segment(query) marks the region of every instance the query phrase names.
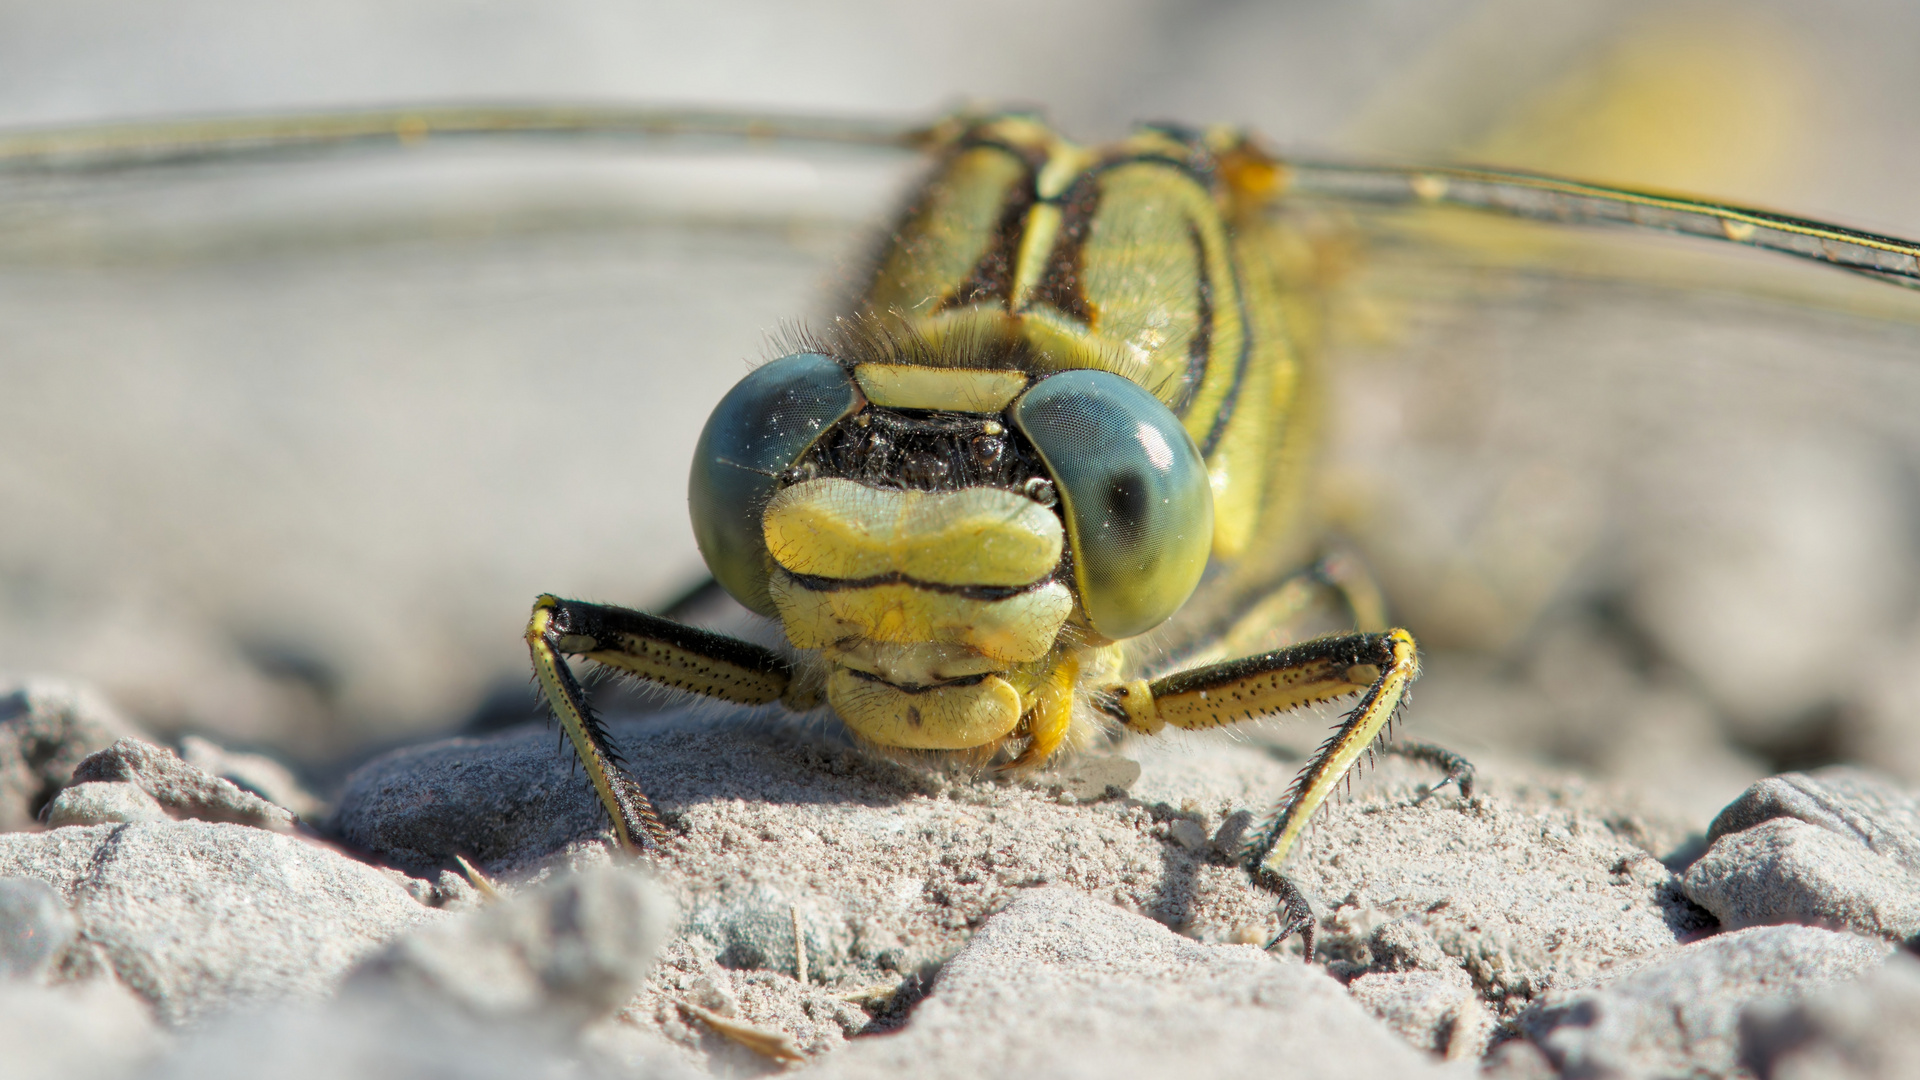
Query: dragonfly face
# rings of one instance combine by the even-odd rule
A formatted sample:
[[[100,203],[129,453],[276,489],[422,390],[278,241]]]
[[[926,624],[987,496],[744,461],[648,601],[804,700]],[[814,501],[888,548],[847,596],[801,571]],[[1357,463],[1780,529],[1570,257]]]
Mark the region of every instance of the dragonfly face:
[[[1135,636],[1171,616],[1197,585],[1211,541],[1212,498],[1201,456],[1170,411],[1136,385],[1109,372],[1076,369],[1034,382],[1021,369],[911,368],[800,352],[774,361],[749,376],[715,409],[696,452],[689,501],[703,554],[721,585],[752,610],[780,618],[794,647],[822,650],[828,701],[856,733],[880,745],[951,751],[995,746],[1015,730],[1062,654],[1084,644]]]

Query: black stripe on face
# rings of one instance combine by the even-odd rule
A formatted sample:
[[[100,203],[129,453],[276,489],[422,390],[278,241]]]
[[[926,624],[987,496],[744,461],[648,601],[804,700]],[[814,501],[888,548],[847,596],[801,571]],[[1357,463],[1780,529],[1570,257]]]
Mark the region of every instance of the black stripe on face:
[[[853,668],[843,668],[847,673],[857,679],[886,686],[906,694],[915,695],[948,688],[976,686],[989,676],[984,673],[928,684],[904,684],[892,682],[878,675]],[[909,722],[917,728],[921,723],[916,710],[909,710]]]
[[[1209,367],[1214,323],[1213,288],[1210,269],[1203,241],[1197,226],[1189,224],[1189,236],[1198,272],[1195,290],[1196,326],[1189,344],[1186,376],[1182,390],[1172,409],[1175,415],[1183,417],[1203,384]]]
[[[796,573],[782,567],[790,581],[799,588],[814,592],[832,592],[862,589],[898,584],[930,592],[959,596],[966,599],[991,602],[1006,599],[1043,588],[1053,582],[1055,574],[1051,574],[1033,583],[1015,586],[961,585],[925,581],[896,572],[859,579],[838,578]]]
[[[1045,267],[1029,301],[1030,305],[1047,305],[1090,327],[1099,315],[1085,293],[1083,276],[1085,244],[1093,218],[1099,209],[1101,192],[1096,173],[1088,172],[1080,175],[1057,200],[1061,207],[1061,223]]]

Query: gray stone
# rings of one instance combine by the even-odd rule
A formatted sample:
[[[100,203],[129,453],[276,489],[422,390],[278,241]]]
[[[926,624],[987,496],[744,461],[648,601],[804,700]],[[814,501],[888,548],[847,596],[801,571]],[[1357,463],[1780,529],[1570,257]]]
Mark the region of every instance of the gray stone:
[[[1442,972],[1457,965],[1440,946],[1432,932],[1419,922],[1404,917],[1384,923],[1375,929],[1367,941],[1372,971],[1385,973],[1409,971]]]
[[[232,751],[200,736],[186,735],[179,740],[180,757],[189,765],[211,775],[222,778],[278,806],[284,807],[302,819],[317,820],[324,816],[325,806],[286,765],[266,755]]]
[[[65,785],[81,760],[124,736],[136,734],[135,728],[95,692],[60,680],[42,678],[26,679],[0,677],[0,833],[31,828],[40,809]]]
[[[659,858],[686,918],[632,1012],[719,1068],[734,1068],[726,1049],[679,1011],[694,986],[709,983],[736,998],[740,1020],[787,1033],[807,1054],[833,1053],[868,1022],[895,1023],[889,988],[910,987],[966,945],[975,929],[1027,890],[1043,884],[1078,891],[1088,902],[1138,911],[1200,943],[1266,943],[1277,926],[1273,895],[1252,886],[1233,858],[1249,822],[1284,791],[1301,762],[1270,745],[1211,734],[1125,744],[1142,768],[1130,799],[1064,800],[1049,777],[1018,780],[888,761],[822,734],[745,716],[666,712],[608,725],[672,833]],[[1392,757],[1358,780],[1352,796],[1329,805],[1288,867],[1322,914],[1323,960],[1347,980],[1374,971],[1464,972],[1496,1019],[1511,1016],[1549,983],[1586,977],[1612,960],[1657,954],[1715,924],[1680,894],[1675,876],[1640,846],[1653,830],[1612,806],[1613,790],[1559,775],[1487,767],[1472,802],[1449,791],[1421,800],[1438,775],[1430,768]],[[485,739],[457,739],[387,755],[350,777],[332,822],[347,843],[427,877],[461,853],[508,882],[551,863],[606,857],[605,814],[550,730],[520,730]],[[794,916],[808,952],[807,983],[799,982]],[[854,989],[865,995],[860,1009],[833,995]],[[1297,958],[1297,938],[1277,952]]]
[[[74,917],[49,885],[33,878],[0,877],[0,978],[37,979],[45,974],[72,942],[78,929]]]
[[[1765,1080],[1900,1080],[1920,1073],[1920,960],[1897,953],[1887,963],[1850,982],[1841,983],[1792,1003],[1763,1003],[1749,1008],[1740,1021],[1744,1060]]]
[[[30,981],[0,979],[0,1070],[10,1080],[118,1080],[156,1058],[166,1049],[166,1040],[158,1030],[145,1004],[114,979],[100,979],[48,987]]]
[[[1357,977],[1347,986],[1354,999],[1417,1048],[1454,1060],[1472,1060],[1480,1058],[1494,1029],[1494,1020],[1463,971],[1456,968],[1446,971],[1374,972]]]
[[[695,1076],[682,1053],[655,1033],[611,1020],[611,1014],[631,998],[672,919],[672,905],[646,877],[632,868],[600,867],[584,873],[556,876],[475,910],[416,928],[366,960],[349,976],[337,998],[304,1008],[282,1007],[219,1019],[198,1028],[145,1075],[160,1080],[251,1080],[262,1075],[297,1080],[355,1080],[362,1076],[499,1078],[509,1080],[552,1077],[681,1079]]]
[[[845,916],[825,898],[813,895],[797,900],[770,886],[763,884],[705,896],[686,919],[686,932],[706,939],[719,963],[729,968],[782,970],[799,977],[802,955],[814,971],[839,964],[846,959],[848,947]]]
[[[1798,922],[1906,941],[1920,934],[1920,795],[1874,774],[1855,769],[1829,768],[1809,774],[1787,773],[1757,782],[1718,815],[1709,831],[1710,849],[1687,870],[1683,885],[1689,897],[1731,927]]]
[[[122,738],[106,749],[90,755],[73,770],[73,783],[122,782],[137,785],[173,818],[237,824],[284,832],[293,829],[293,813],[240,788],[231,782],[191,766],[169,750],[132,738]]]
[[[393,752],[368,763],[349,776],[329,828],[350,844],[416,873],[434,873],[459,854],[496,873],[537,862],[575,840],[599,834],[605,827],[605,812],[593,800],[570,757],[558,751],[552,733],[521,730],[483,739],[451,739]]]
[[[1289,1078],[1441,1075],[1441,1071],[1370,1016],[1332,979],[1316,968],[1276,961],[1254,946],[1206,945],[1183,938],[1149,920],[1060,888],[1023,891],[1006,910],[990,919],[942,972],[932,994],[916,1008],[904,1030],[886,1039],[857,1040],[817,1067],[823,1078],[967,1077],[1024,1075],[1112,1080],[1190,1075],[1271,1077],[1282,1060]]]
[[[1707,834],[1710,842],[1775,818],[1788,817],[1804,821],[1848,838],[1914,872],[1920,873],[1920,794],[1868,771],[1834,766],[1809,773],[1788,773],[1768,778],[1753,785],[1716,817]]]
[[[612,1080],[616,1077],[679,1080],[695,1075],[657,1040],[651,1046],[618,1045],[626,1054],[582,1053],[578,1047],[555,1042],[519,1024],[487,1023],[460,1012],[421,1007],[418,1003],[352,995],[318,1009],[279,1008],[219,1022],[195,1032],[172,1053],[144,1073],[145,1080],[355,1080],[369,1076],[398,1080],[562,1080]]]
[[[129,781],[90,781],[65,787],[44,810],[45,823],[49,828],[173,820],[166,809],[140,786]]]
[[[1772,999],[1794,998],[1854,976],[1879,964],[1890,951],[1883,941],[1809,927],[1775,925],[1719,935],[1605,974],[1594,986],[1550,990],[1519,1017],[1519,1029],[1543,1050],[1561,1072],[1570,1076],[1732,1076],[1740,1074],[1741,1015],[1748,1006]]]
[[[1784,923],[1798,923],[1905,941],[1920,935],[1920,876],[1854,839],[1798,819],[1785,817],[1766,820],[1748,829],[1722,836],[1684,875],[1687,896],[1715,915],[1729,929]]]
[[[430,878],[418,878],[391,867],[377,867],[381,872],[421,904],[450,911],[470,910],[479,906],[487,899],[464,873],[444,869]]]
[[[1372,971],[1464,970],[1498,1018],[1509,1019],[1546,988],[1590,977],[1609,963],[1655,955],[1714,928],[1712,917],[1686,899],[1674,874],[1637,843],[1642,834],[1631,815],[1601,813],[1596,805],[1604,795],[1569,777],[1532,784],[1486,771],[1472,801],[1445,794],[1420,802],[1411,783],[1365,789],[1319,821],[1290,862],[1290,872],[1321,913],[1321,958],[1344,977]]]
[[[348,989],[360,995],[390,994],[423,1001],[450,1004],[477,1017],[522,1021],[576,1030],[615,1011],[633,998],[674,921],[673,904],[642,873],[627,867],[604,867],[548,880],[525,891],[411,932],[368,960],[351,977]]]
[[[0,834],[0,876],[30,877],[49,884],[80,916],[84,937],[98,947],[112,971],[170,1026],[199,1020],[239,1005],[257,1006],[281,999],[316,999],[331,993],[352,966],[404,930],[441,914],[421,906],[380,872],[319,846],[265,830],[195,821],[64,828],[42,833]]]

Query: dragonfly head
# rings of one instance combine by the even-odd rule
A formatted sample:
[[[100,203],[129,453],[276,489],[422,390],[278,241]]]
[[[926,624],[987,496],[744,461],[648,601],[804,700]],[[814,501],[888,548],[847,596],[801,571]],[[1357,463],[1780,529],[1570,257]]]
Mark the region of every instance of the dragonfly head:
[[[855,732],[877,744],[930,749],[991,746],[1015,730],[1061,649],[1142,634],[1178,610],[1198,583],[1212,543],[1212,493],[1199,452],[1176,418],[1145,389],[1112,372],[1080,368],[1034,379],[1024,371],[842,362],[820,352],[785,356],[752,372],[715,408],[696,450],[689,499],[697,541],[718,583],[749,609],[780,619],[793,646],[818,650],[829,665],[827,699]]]

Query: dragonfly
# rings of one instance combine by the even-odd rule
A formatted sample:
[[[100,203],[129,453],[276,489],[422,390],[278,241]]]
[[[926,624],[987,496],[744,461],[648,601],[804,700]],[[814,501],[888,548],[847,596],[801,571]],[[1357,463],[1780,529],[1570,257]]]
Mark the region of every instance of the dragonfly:
[[[1463,758],[1427,743],[1387,741],[1421,667],[1415,635],[1396,625],[1362,561],[1324,545],[1310,479],[1326,406],[1323,338],[1342,263],[1341,233],[1295,208],[1443,208],[1562,225],[1662,232],[1766,251],[1894,286],[1920,289],[1920,244],[1760,209],[1519,172],[1449,166],[1389,166],[1287,158],[1236,128],[1149,124],[1111,145],[1079,145],[1028,113],[962,114],[929,124],[674,110],[501,106],[420,108],[98,127],[0,136],[0,172],[53,175],[296,156],[329,149],[505,138],[703,140],[752,146],[838,146],[911,156],[930,163],[838,320],[750,373],[718,403],[696,447],[688,499],[699,548],[719,589],[784,632],[774,648],[636,610],[541,595],[524,634],[538,680],[622,847],[638,852],[667,838],[644,789],[645,763],[625,760],[566,658],[577,657],[645,682],[737,705],[832,711],[858,740],[879,749],[953,755],[1019,772],[1112,736],[1231,725],[1342,698],[1356,701],[1246,845],[1245,869],[1282,904],[1280,940],[1300,932],[1311,956],[1312,911],[1283,868],[1315,813],[1369,752],[1392,748],[1438,764],[1465,790],[1473,773]],[[1348,629],[1268,647],[1332,608]]]

